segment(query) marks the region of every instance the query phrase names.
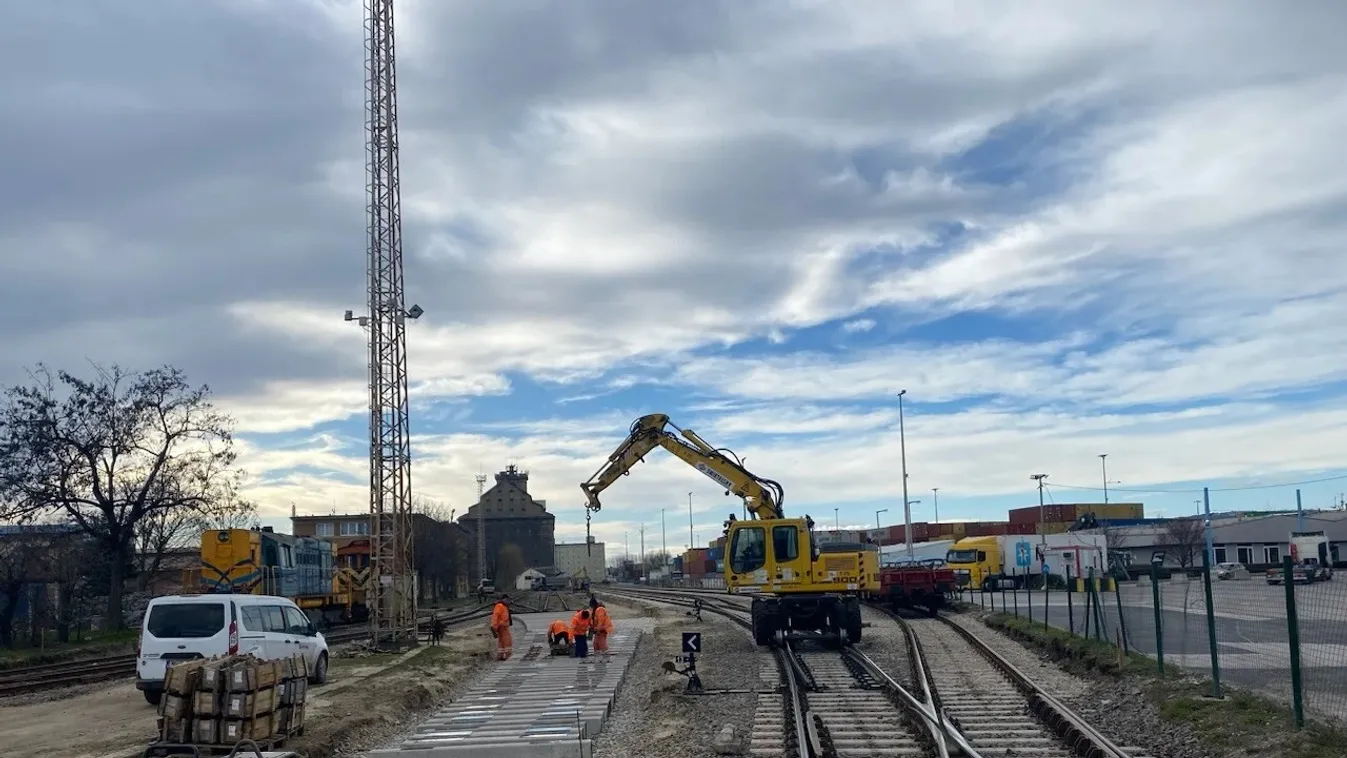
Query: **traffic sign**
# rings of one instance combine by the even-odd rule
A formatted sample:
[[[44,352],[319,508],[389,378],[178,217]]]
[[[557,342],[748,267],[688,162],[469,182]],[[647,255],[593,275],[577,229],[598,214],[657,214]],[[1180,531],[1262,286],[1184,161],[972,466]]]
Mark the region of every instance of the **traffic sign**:
[[[697,653],[701,652],[701,632],[682,632],[682,651],[685,653]]]
[[[1016,544],[1016,564],[1020,567],[1027,567],[1031,565],[1031,557],[1032,555],[1030,543],[1026,541],[1021,541]]]
[[[1050,565],[1046,562],[1044,562],[1042,568],[1042,574],[1047,575],[1051,573],[1050,569]]]

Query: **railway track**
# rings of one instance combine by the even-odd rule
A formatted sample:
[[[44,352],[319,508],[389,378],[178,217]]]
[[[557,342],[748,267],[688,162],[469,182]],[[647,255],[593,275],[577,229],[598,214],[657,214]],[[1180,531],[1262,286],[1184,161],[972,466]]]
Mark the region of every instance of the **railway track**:
[[[1139,748],[1117,745],[1037,684],[968,629],[944,617],[906,616],[875,606],[903,628],[911,664],[911,682],[897,682],[860,651],[853,648],[828,649],[815,642],[786,640],[775,647],[791,692],[785,703],[806,721],[804,730],[795,742],[805,749],[785,751],[796,758],[870,758],[874,756],[987,756],[1034,756],[1038,758],[1148,758]],[[726,597],[701,593],[672,590],[639,590],[613,593],[635,598],[691,606],[743,617],[747,609]],[[761,733],[770,734],[773,723],[778,731],[783,723],[763,706],[772,702],[760,697],[758,719],[766,725]],[[780,746],[759,743],[756,728],[752,750],[755,755],[781,755]]]
[[[10,696],[84,684],[92,684],[113,679],[133,677],[136,672],[137,655],[132,653],[58,663],[13,668],[0,671],[0,698]],[[369,636],[368,626],[362,623],[339,626],[324,634],[328,644],[334,646],[361,641]],[[442,620],[448,629],[490,616],[490,606],[484,606],[445,616]],[[423,617],[418,624],[424,630],[429,625],[430,617]]]

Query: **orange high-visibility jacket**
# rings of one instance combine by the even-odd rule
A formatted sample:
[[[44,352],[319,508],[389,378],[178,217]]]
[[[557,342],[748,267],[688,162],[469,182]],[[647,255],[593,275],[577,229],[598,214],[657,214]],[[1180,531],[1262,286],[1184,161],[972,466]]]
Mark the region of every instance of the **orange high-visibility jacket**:
[[[569,628],[566,622],[561,620],[554,620],[549,626],[547,631],[548,635],[555,635],[564,632],[569,632]]]
[[[574,635],[578,636],[587,634],[590,630],[591,624],[591,620],[581,616],[586,611],[577,611],[571,621],[571,628]]]
[[[593,625],[596,632],[611,633],[613,627],[611,619],[605,607],[599,606],[593,611]]]
[[[491,628],[498,631],[509,628],[511,624],[511,618],[509,609],[504,602],[498,602],[493,609],[491,620]]]

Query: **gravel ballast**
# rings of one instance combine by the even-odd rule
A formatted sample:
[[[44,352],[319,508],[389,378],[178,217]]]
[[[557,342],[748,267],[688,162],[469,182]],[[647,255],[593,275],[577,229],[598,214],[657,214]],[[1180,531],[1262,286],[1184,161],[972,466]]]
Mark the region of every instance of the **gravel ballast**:
[[[914,688],[906,636],[898,623],[882,612],[863,605],[862,610],[862,620],[870,625],[863,629],[860,643],[855,646],[857,650],[866,654],[890,676],[901,685],[915,694],[919,694],[920,688]]]
[[[1164,721],[1137,685],[1125,681],[1101,677],[1084,678],[1064,671],[1055,663],[1000,632],[985,625],[975,613],[950,613],[947,618],[973,631],[994,650],[1087,720],[1118,745],[1140,748],[1155,758],[1221,758],[1204,750],[1197,735],[1189,727]]]
[[[759,671],[764,662],[770,663],[771,655],[757,649],[747,631],[713,613],[704,612],[701,623],[687,616],[684,608],[653,604],[658,609],[656,631],[642,642],[619,694],[614,712],[602,734],[594,742],[593,758],[625,758],[638,755],[644,758],[708,758],[716,755],[711,741],[725,725],[733,725],[738,735],[748,735],[757,701],[755,694],[714,694],[691,697],[682,696],[686,678],[665,673],[661,665],[680,653],[682,631],[701,631],[703,652],[698,658],[697,667],[704,689],[752,689],[759,686]],[[639,603],[609,596],[603,599],[610,605]]]

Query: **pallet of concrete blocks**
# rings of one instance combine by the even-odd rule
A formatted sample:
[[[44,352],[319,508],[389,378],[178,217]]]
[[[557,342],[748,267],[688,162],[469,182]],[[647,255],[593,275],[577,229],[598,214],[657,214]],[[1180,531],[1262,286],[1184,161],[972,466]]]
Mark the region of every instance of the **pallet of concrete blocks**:
[[[307,688],[307,666],[302,656],[267,662],[249,655],[236,655],[181,664],[171,669],[166,679],[166,695],[161,704],[160,737],[162,741],[207,746],[228,746],[245,739],[268,744],[278,742],[302,729]]]

